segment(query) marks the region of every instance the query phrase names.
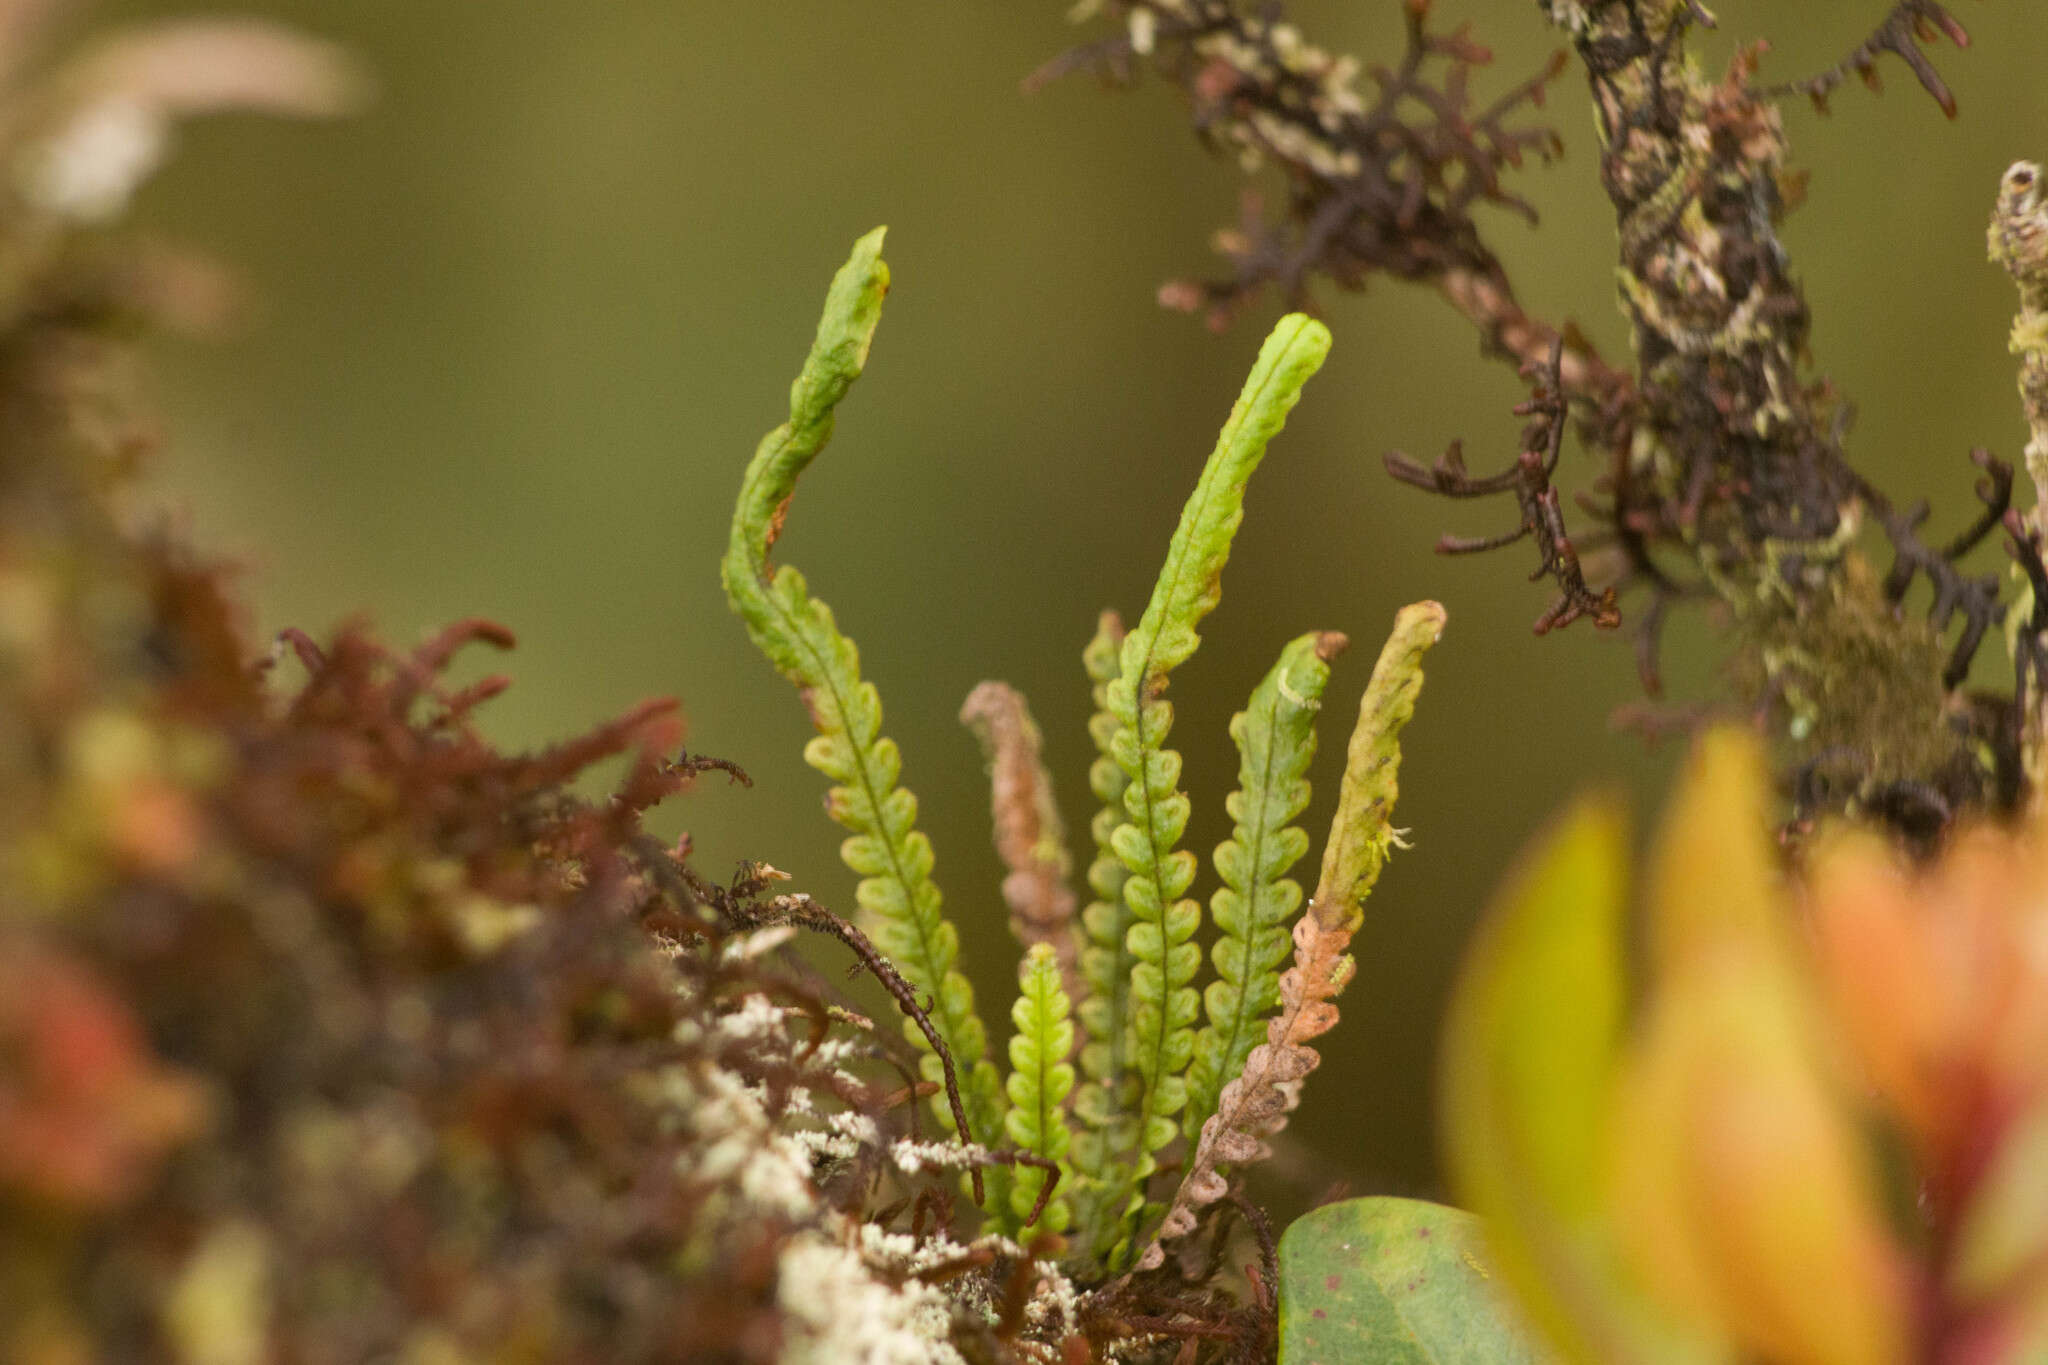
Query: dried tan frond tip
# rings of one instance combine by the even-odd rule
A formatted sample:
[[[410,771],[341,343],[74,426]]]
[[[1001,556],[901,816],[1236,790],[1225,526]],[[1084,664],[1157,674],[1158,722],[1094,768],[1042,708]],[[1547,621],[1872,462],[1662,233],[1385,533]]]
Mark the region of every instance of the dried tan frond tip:
[[[161,116],[173,117],[238,110],[307,117],[331,117],[353,111],[368,94],[367,78],[340,47],[267,22],[239,19],[194,19],[123,28],[87,51],[58,78],[80,101],[117,100],[133,103]]]
[[[1053,948],[1060,970],[1062,985],[1072,999],[1082,995],[1077,973],[1078,944],[1072,926],[1078,902],[1068,880],[1070,864],[1061,817],[1042,753],[1042,739],[1022,692],[998,680],[979,684],[964,702],[959,719],[976,734],[989,769],[995,845],[1007,871],[1001,890],[1011,916],[1011,930],[1025,948],[1041,942]]]

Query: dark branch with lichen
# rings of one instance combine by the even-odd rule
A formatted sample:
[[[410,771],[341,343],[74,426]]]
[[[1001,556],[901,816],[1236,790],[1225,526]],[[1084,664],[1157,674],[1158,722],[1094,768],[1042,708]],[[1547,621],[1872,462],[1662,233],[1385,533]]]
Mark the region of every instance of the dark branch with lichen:
[[[1277,225],[1255,215],[1222,241],[1234,274],[1206,285],[1169,285],[1161,297],[1221,321],[1268,284],[1299,297],[1313,277],[1356,288],[1375,272],[1432,284],[1480,327],[1488,352],[1515,363],[1531,386],[1520,456],[1496,475],[1470,475],[1457,443],[1432,467],[1397,452],[1386,457],[1394,477],[1443,496],[1513,498],[1518,518],[1501,535],[1442,538],[1439,550],[1461,554],[1530,541],[1559,595],[1537,622],[1539,632],[1583,618],[1614,628],[1627,608],[1644,685],[1659,691],[1658,637],[1674,604],[1708,601],[1731,629],[1730,675],[1743,705],[1782,742],[1798,818],[1841,807],[1873,815],[1923,843],[1971,807],[2009,808],[2020,797],[2020,706],[1963,690],[1974,659],[2008,613],[1997,575],[1968,570],[1964,561],[2009,520],[2011,471],[1978,451],[1980,515],[1947,542],[1921,539],[1929,508],[1897,505],[1853,468],[1845,452],[1850,408],[1807,370],[1812,322],[1777,226],[1799,195],[1777,101],[1796,93],[1820,104],[1853,73],[1876,87],[1879,62],[1896,56],[1948,113],[1955,98],[1919,44],[1969,40],[1952,13],[1934,0],[1900,0],[1843,62],[1813,78],[1772,88],[1756,80],[1761,47],[1745,50],[1718,80],[1703,73],[1687,52],[1690,31],[1715,21],[1699,0],[1538,0],[1538,11],[1570,41],[1594,99],[1602,183],[1618,216],[1620,303],[1633,329],[1635,373],[1611,368],[1575,333],[1528,319],[1473,214],[1481,205],[1527,208],[1500,180],[1528,152],[1555,153],[1555,137],[1517,122],[1560,71],[1556,64],[1475,113],[1469,79],[1487,55],[1462,28],[1447,36],[1430,28],[1427,2],[1410,0],[1401,61],[1373,71],[1379,103],[1342,102],[1356,63],[1308,45],[1274,6],[1215,0],[1113,0],[1124,33],[1055,62],[1129,78],[1142,59],[1185,90],[1206,141],[1279,163],[1288,174],[1289,209]],[[1558,479],[1567,424],[1599,461],[1593,486],[1570,501],[1589,522],[1572,533]],[[2006,528],[2025,580],[2045,580],[2036,539]]]
[[[1987,516],[1944,548],[1930,548],[1917,536],[1926,508],[1901,511],[1850,466],[1843,449],[1848,417],[1829,386],[1803,373],[1812,321],[1776,228],[1787,206],[1787,149],[1778,105],[1753,83],[1759,49],[1744,51],[1724,78],[1710,81],[1686,55],[1686,30],[1709,16],[1681,0],[1546,0],[1544,12],[1570,36],[1588,77],[1600,133],[1602,180],[1618,216],[1622,305],[1633,325],[1638,359],[1636,437],[1611,507],[1615,526],[1637,530],[1640,543],[1688,552],[1732,619],[1738,644],[1733,672],[1742,692],[1802,764],[1824,755],[1845,756],[1853,779],[1830,786],[1830,803],[1865,810],[1921,840],[1936,835],[1964,808],[2008,801],[2016,732],[2010,707],[1978,705],[1959,691],[1979,644],[2004,617],[1995,579],[1973,578],[1958,566],[2002,515],[2011,477],[1985,455]],[[1882,52],[1900,50],[1902,25],[1955,22],[1937,6],[1902,4],[1845,66],[1865,70]],[[1866,524],[1890,542],[1890,570],[1880,575],[1863,549]],[[1929,613],[1906,610],[1907,589],[1922,577],[1933,587]],[[1921,79],[1947,106],[1946,88],[1926,74]],[[1800,88],[1825,95],[1832,76]]]

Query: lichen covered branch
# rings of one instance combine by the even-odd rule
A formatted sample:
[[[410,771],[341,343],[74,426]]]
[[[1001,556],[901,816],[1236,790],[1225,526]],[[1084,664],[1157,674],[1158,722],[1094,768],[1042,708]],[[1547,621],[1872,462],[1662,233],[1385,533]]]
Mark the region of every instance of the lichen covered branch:
[[[1376,274],[1433,286],[1479,329],[1486,350],[1518,364],[1541,362],[1563,337],[1562,375],[1608,441],[1627,405],[1630,382],[1579,335],[1528,315],[1473,215],[1489,206],[1532,220],[1535,212],[1505,179],[1530,156],[1552,158],[1560,146],[1552,130],[1524,121],[1563,69],[1562,56],[1487,102],[1474,98],[1472,79],[1493,57],[1463,26],[1445,33],[1431,27],[1429,0],[1404,0],[1404,45],[1395,62],[1371,65],[1315,47],[1277,5],[1221,0],[1115,0],[1104,8],[1121,26],[1118,35],[1061,56],[1033,77],[1032,85],[1084,68],[1124,84],[1145,64],[1183,91],[1203,142],[1250,170],[1271,163],[1286,172],[1288,198],[1284,212],[1270,219],[1257,199],[1248,195],[1241,223],[1216,238],[1231,271],[1219,280],[1167,284],[1159,296],[1168,306],[1201,313],[1217,328],[1270,288],[1290,307],[1311,307],[1311,283],[1318,278],[1355,291]]]

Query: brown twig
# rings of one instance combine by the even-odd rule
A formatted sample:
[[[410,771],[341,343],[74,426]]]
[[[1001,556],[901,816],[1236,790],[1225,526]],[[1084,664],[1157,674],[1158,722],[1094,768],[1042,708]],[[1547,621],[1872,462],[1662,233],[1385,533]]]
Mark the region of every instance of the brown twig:
[[[1842,62],[1815,77],[1770,87],[1758,92],[1762,98],[1773,99],[1804,93],[1821,113],[1827,113],[1829,96],[1854,74],[1875,92],[1883,89],[1878,63],[1887,51],[1904,61],[1925,91],[1934,99],[1948,118],[1957,117],[1957,101],[1933,63],[1920,48],[1919,42],[1933,43],[1945,34],[1959,49],[1970,45],[1970,38],[1963,25],[1937,0],[1900,0],[1867,40],[1851,52]]]
[[[916,993],[860,929],[803,894],[778,896],[764,906],[757,903],[744,908],[744,917],[754,928],[787,922],[831,935],[847,946],[860,961],[862,967],[882,985],[905,1016],[912,1020],[941,1064],[948,1104],[957,1132],[964,1143],[974,1141],[960,1092],[953,1058],[929,1015],[929,1009],[917,1000]],[[985,1199],[984,1183],[978,1165],[968,1170],[977,1204]]]
[[[1534,418],[1523,433],[1522,451],[1512,466],[1491,476],[1473,477],[1464,467],[1461,444],[1455,442],[1433,467],[1425,467],[1404,452],[1392,451],[1383,456],[1387,471],[1398,480],[1448,497],[1464,499],[1512,493],[1520,511],[1519,523],[1513,530],[1493,536],[1475,538],[1446,535],[1437,542],[1439,554],[1469,554],[1500,548],[1533,537],[1539,556],[1538,576],[1549,574],[1560,588],[1560,596],[1537,620],[1533,629],[1539,635],[1587,616],[1605,630],[1621,625],[1615,586],[1595,593],[1586,583],[1579,556],[1564,523],[1558,492],[1552,481],[1560,460],[1568,408],[1562,379],[1563,339],[1553,342],[1547,364],[1535,370],[1536,392],[1514,412]]]

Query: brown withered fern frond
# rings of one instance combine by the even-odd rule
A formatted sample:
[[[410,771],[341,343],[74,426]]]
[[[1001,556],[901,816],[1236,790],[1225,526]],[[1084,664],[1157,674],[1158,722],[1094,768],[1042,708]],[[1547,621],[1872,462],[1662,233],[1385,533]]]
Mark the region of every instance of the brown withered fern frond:
[[[1000,891],[1009,910],[1011,932],[1025,949],[1041,942],[1051,947],[1058,963],[1063,988],[1073,1000],[1084,996],[1077,974],[1079,945],[1074,923],[1078,902],[1069,881],[1071,861],[1054,789],[1042,756],[1042,737],[1023,694],[1004,682],[985,681],[972,690],[959,715],[981,746],[991,783],[991,813],[996,848],[1007,872]]]

